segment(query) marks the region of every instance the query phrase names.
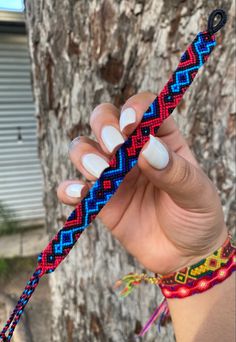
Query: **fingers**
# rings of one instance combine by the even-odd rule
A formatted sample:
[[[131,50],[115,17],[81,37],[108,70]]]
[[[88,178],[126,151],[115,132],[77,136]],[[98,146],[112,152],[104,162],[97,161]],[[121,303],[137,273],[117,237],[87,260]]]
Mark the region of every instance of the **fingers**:
[[[121,131],[127,136],[129,136],[135,129],[141,121],[143,117],[143,115],[150,105],[155,99],[156,95],[150,92],[143,92],[133,96],[128,99],[122,108],[120,118],[120,123],[119,121]]]
[[[120,116],[117,108],[110,104],[101,104],[95,108],[91,115],[90,121],[91,127],[104,152],[106,153],[113,154],[118,148],[122,141],[115,137],[112,130],[110,136],[103,134],[107,139],[108,145],[113,146],[113,151],[108,151],[103,141],[102,130],[106,131],[106,126],[110,125],[116,128],[122,135],[125,140],[129,137],[130,134],[134,131],[141,121],[145,112],[156,97],[156,95],[150,92],[142,92],[129,98],[122,108]],[[158,131],[157,136],[161,137],[166,144],[175,152],[184,157],[197,167],[199,167],[198,163],[191,151],[186,141],[182,135],[175,122],[173,117],[168,117],[162,124]],[[110,145],[109,140],[111,140]]]
[[[127,137],[121,133],[119,126],[119,112],[117,108],[113,105],[108,103],[104,103],[97,106],[93,111],[90,118],[90,124],[93,132],[104,153],[109,155],[113,154],[118,147],[123,144]]]
[[[86,196],[87,192],[92,185],[86,182],[75,180],[66,180],[60,184],[57,190],[57,195],[60,201],[68,205],[75,206]]]
[[[90,124],[93,132],[97,140],[97,142],[87,137],[81,136],[73,140],[70,146],[69,153],[70,158],[75,167],[79,171],[89,180],[95,180],[99,178],[101,174],[109,165],[109,160],[115,152],[125,141],[131,129],[136,127],[142,119],[143,114],[155,97],[155,95],[148,93],[140,93],[129,99],[124,106],[124,110],[120,116],[118,109],[110,103],[104,103],[96,107],[93,111],[90,118]],[[135,113],[135,120],[132,125],[128,124],[125,118],[131,110]],[[125,127],[127,135],[121,132],[120,126]]]
[[[101,174],[105,169],[109,167],[109,159],[107,155],[103,152],[99,144],[91,139],[82,136],[72,141],[69,150],[69,155],[72,162],[76,168],[81,173],[89,180],[94,181],[99,178]]]
[[[120,119],[120,128],[125,127],[122,132],[128,136],[130,135],[142,120],[143,115],[153,101],[155,100],[156,96],[155,94],[148,92],[143,92],[130,97],[122,108]],[[165,143],[170,146],[173,151],[184,157],[197,167],[199,166],[188,145],[174,121],[173,117],[170,117],[165,120],[160,127],[157,133],[157,136],[162,138]],[[132,115],[135,111],[135,122],[130,124]],[[125,122],[127,122],[128,126],[124,126]]]
[[[133,96],[127,100],[122,109],[120,114],[117,108],[111,104],[105,103],[98,105],[93,111],[90,118],[90,124],[93,132],[100,145],[104,152],[109,155],[114,154],[121,144],[125,143],[124,142],[132,132],[138,125],[142,119],[144,113],[156,97],[154,94],[148,92],[144,92]]]
[[[197,168],[185,159],[168,148],[161,139],[150,135],[150,139],[143,148],[139,156],[138,165],[142,171],[153,184],[169,194],[172,199],[176,202],[176,204],[186,209],[193,209],[205,207],[208,207],[209,201],[214,191],[213,185],[209,179],[200,168]]]
[[[73,140],[70,146],[69,155],[72,162],[78,171],[85,176],[88,181],[96,181],[104,170],[109,167],[109,161],[111,157],[135,129],[142,119],[144,113],[155,99],[156,95],[148,92],[143,92],[129,98],[122,108],[121,115],[114,105],[107,103],[101,104],[94,109],[90,118],[90,124],[97,142],[85,136],[81,136]],[[171,150],[183,156],[193,164],[198,165],[189,148],[185,140],[181,134],[172,118],[167,118],[158,131],[158,135],[162,138],[163,142],[169,146]],[[75,203],[74,199],[63,197],[64,203],[71,204]],[[62,196],[62,192],[60,187],[58,196]],[[142,157],[141,159],[140,164],[142,167]],[[65,185],[61,185],[63,190]]]
[[[99,178],[101,174],[109,165],[109,158],[127,138],[130,133],[134,130],[142,119],[143,114],[150,104],[155,98],[155,94],[147,93],[141,93],[130,98],[123,107],[121,116],[116,107],[108,103],[104,103],[96,107],[93,111],[90,118],[90,124],[93,132],[97,140],[97,142],[87,137],[81,136],[73,140],[70,145],[69,152],[70,159],[78,171],[85,176],[87,180],[94,181]],[[60,200],[64,203],[70,205],[77,205],[89,188],[89,183],[86,184],[80,181],[71,181],[67,180],[59,185],[57,193]],[[122,128],[125,133],[122,132],[121,128]],[[82,191],[82,185],[84,186]]]

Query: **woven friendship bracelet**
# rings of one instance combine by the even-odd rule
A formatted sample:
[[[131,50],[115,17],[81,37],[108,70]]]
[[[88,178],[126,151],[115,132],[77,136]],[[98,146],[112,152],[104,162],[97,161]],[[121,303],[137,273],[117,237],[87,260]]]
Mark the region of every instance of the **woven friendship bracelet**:
[[[231,239],[230,235],[223,245],[211,255],[203,259],[199,262],[189,267],[184,268],[177,272],[168,275],[158,276],[159,284],[163,294],[167,298],[181,298],[193,295],[194,294],[203,292],[217,284],[220,283],[230,276],[236,269],[236,249]]]
[[[104,170],[100,177],[89,190],[85,198],[79,203],[74,211],[70,214],[63,227],[52,239],[39,256],[36,269],[26,286],[15,308],[0,334],[0,340],[7,341],[11,340],[14,330],[26,306],[39,282],[40,278],[45,274],[53,272],[67,256],[83,232],[96,217],[97,215],[115,193],[119,187],[127,173],[136,165],[141,150],[144,145],[149,139],[149,134],[156,135],[161,124],[174,110],[181,100],[185,92],[189,87],[197,74],[198,70],[204,65],[216,44],[215,33],[225,25],[227,17],[225,11],[218,9],[211,13],[209,17],[207,30],[203,32],[199,32],[182,56],[179,65],[163,89],[146,111],[143,116],[142,120],[136,129],[120,147],[110,161],[108,168]],[[219,23],[215,24],[214,18],[220,17]]]
[[[164,299],[154,312],[139,334],[139,336],[143,336],[148,330],[155,320],[159,319],[158,326],[160,329],[160,324],[170,315],[166,298],[182,298],[203,292],[222,282],[230,276],[236,269],[236,246],[233,242],[231,236],[229,235],[223,245],[210,255],[193,265],[167,275],[162,275],[158,274],[150,277],[145,273],[139,274],[131,273],[116,282],[115,288],[118,288],[124,284],[124,288],[118,296],[125,297],[131,293],[133,289],[142,283],[147,283],[159,286],[164,296]]]

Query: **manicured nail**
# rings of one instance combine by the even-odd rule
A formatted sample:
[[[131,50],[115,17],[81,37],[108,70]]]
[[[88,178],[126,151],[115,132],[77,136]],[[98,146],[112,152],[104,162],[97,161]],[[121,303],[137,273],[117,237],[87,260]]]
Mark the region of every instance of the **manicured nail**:
[[[150,139],[147,148],[141,153],[150,164],[152,166],[155,168],[160,169],[160,170],[165,168],[168,164],[169,160],[169,154],[167,150],[162,143],[158,140],[152,135],[151,134],[149,135]]]
[[[123,144],[125,140],[124,139],[120,132],[114,127],[112,126],[104,126],[101,133],[101,137],[105,145],[109,151],[110,152],[111,152],[115,149],[114,148],[121,144]]]
[[[77,184],[72,184],[68,185],[65,191],[68,196],[73,197],[79,197],[81,196],[81,192],[84,186],[85,185],[81,184],[75,183]]]
[[[135,122],[136,120],[136,113],[134,109],[130,107],[131,108],[127,108],[123,111],[122,112],[120,116],[119,125],[120,125],[120,129],[122,132],[124,128],[130,124]]]
[[[97,178],[99,178],[101,174],[104,170],[105,169],[110,166],[103,158],[95,154],[91,153],[90,153],[82,156],[82,163],[83,165],[87,170],[89,172]]]

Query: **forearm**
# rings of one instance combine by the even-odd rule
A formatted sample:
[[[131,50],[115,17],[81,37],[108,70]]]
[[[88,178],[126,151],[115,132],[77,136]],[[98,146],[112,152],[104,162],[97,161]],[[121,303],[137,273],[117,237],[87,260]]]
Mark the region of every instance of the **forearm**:
[[[182,299],[168,299],[168,303],[174,327],[177,342],[214,342],[223,342],[231,342],[236,340],[235,331],[235,310],[236,274],[234,271],[231,276],[221,283],[206,291],[200,294],[196,294]]]

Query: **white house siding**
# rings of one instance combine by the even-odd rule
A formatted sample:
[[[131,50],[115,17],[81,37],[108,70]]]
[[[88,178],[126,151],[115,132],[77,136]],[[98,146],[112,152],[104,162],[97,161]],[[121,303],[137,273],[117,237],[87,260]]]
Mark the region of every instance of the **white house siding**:
[[[19,220],[31,224],[42,221],[44,214],[42,202],[42,174],[37,152],[36,122],[34,106],[31,87],[30,63],[27,42],[25,35],[0,33],[0,202],[12,209]]]

